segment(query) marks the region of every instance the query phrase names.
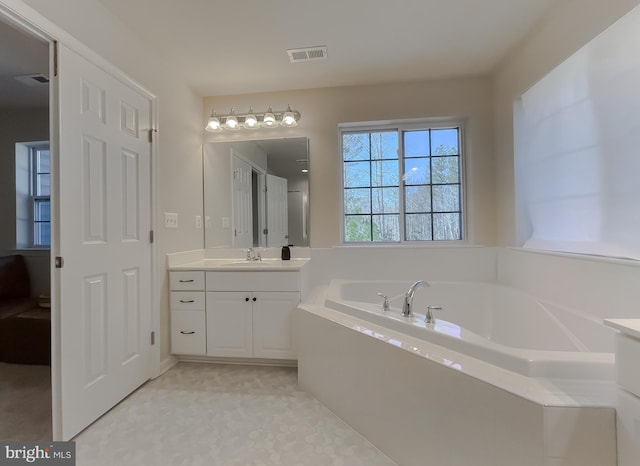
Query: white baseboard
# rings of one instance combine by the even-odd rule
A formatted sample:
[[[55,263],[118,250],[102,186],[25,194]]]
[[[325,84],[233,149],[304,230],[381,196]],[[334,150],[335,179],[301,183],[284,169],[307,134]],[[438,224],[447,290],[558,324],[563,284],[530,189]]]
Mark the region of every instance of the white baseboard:
[[[176,364],[178,363],[178,359],[171,355],[161,361],[160,366],[160,370],[158,376],[160,376],[166,372],[172,367]]]

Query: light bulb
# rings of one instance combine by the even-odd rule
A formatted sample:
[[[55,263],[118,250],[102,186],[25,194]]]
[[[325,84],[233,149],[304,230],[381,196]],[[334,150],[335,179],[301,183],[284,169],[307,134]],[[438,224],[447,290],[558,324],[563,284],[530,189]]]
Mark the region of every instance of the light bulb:
[[[258,124],[258,120],[254,114],[253,113],[249,113],[248,115],[244,117],[244,125],[248,128],[254,128],[259,125]]]
[[[290,105],[288,105],[287,110],[283,115],[282,121],[282,125],[288,127],[293,127],[297,125],[297,122],[294,114],[290,107]]]
[[[277,126],[275,115],[273,114],[271,106],[270,106],[268,110],[264,115],[263,120],[263,125],[267,127],[273,127]]]
[[[208,120],[205,130],[211,132],[217,132],[222,130],[221,125],[219,120],[215,115],[215,111],[214,113],[213,111],[211,116]]]
[[[236,129],[238,126],[238,121],[236,117],[234,116],[230,116],[226,118],[225,126],[229,129]]]
[[[232,130],[239,129],[239,124],[237,119],[234,113],[234,109],[232,108],[229,116],[226,117],[225,126],[225,128]]]

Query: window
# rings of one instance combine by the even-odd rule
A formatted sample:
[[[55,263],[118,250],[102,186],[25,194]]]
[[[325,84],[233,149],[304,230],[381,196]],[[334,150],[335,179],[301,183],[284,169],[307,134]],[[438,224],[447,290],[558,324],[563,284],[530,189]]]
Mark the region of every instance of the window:
[[[394,243],[421,241],[462,240],[461,126],[413,126],[373,129],[359,129],[343,128],[341,134],[343,169],[343,203],[344,225],[343,237],[345,243],[365,243],[369,242]]]
[[[48,141],[38,143],[18,143],[16,149],[16,242],[18,248],[49,248],[51,243],[50,202],[50,154]]]

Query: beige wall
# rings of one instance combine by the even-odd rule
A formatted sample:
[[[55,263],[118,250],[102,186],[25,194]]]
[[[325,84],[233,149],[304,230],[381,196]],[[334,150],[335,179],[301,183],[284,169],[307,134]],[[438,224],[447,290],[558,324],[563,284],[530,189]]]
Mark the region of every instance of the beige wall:
[[[640,3],[640,0],[562,0],[537,26],[528,36],[500,65],[495,71],[493,80],[494,112],[495,170],[497,193],[497,221],[498,245],[505,246],[516,245],[516,235],[513,134],[513,101],[528,88],[614,22]]]
[[[310,234],[312,247],[330,247],[340,244],[340,204],[341,200],[339,139],[338,124],[342,122],[357,122],[432,117],[461,117],[466,119],[465,130],[467,138],[466,153],[468,240],[475,244],[493,244],[496,236],[494,225],[494,181],[492,127],[492,98],[490,80],[482,78],[468,78],[414,83],[345,87],[212,97],[204,98],[203,126],[213,106],[219,114],[228,113],[232,106],[239,113],[247,111],[250,105],[258,112],[272,105],[275,110],[285,109],[288,104],[301,112],[302,117],[297,127],[223,133],[205,133],[205,142],[248,139],[263,139],[277,137],[308,137],[310,161]]]

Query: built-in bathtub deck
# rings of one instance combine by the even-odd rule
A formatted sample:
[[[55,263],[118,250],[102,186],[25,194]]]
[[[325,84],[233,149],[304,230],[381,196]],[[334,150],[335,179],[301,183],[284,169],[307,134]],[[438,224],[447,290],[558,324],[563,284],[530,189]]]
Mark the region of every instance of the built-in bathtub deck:
[[[395,461],[404,465],[445,464],[449,466],[587,466],[616,466],[615,384],[609,379],[543,378],[526,376],[432,343],[327,307],[321,291],[312,302],[300,305],[294,313],[294,332],[297,340],[299,384]]]
[[[530,377],[498,367],[486,362],[452,350],[340,312],[320,305],[302,304],[299,308],[336,323],[352,330],[403,350],[415,355],[464,374],[542,406],[569,407],[594,407],[611,408],[615,407],[616,386],[613,380],[557,378],[542,378]]]

